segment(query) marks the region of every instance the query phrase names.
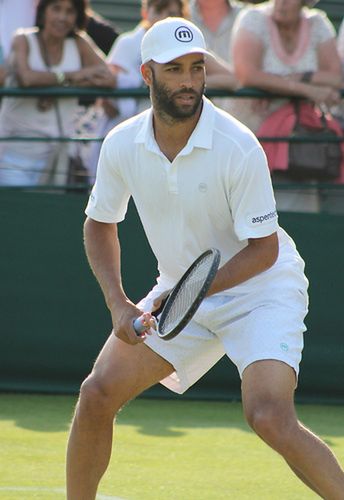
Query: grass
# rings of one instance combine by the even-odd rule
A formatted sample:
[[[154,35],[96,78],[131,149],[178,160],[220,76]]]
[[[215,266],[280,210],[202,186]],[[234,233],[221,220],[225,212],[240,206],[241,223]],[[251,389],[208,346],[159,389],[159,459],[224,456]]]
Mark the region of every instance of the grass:
[[[150,500],[218,500],[225,499],[246,500],[305,500],[317,498],[294,477],[280,457],[266,446],[255,436],[244,422],[240,403],[206,402],[179,400],[156,400],[138,399],[126,407],[119,415],[113,456],[108,471],[101,484],[99,499]],[[64,499],[64,460],[69,424],[75,403],[75,398],[71,396],[52,396],[0,394],[0,500]],[[329,444],[340,460],[344,464],[344,406],[327,406],[303,405],[298,407],[299,417]]]

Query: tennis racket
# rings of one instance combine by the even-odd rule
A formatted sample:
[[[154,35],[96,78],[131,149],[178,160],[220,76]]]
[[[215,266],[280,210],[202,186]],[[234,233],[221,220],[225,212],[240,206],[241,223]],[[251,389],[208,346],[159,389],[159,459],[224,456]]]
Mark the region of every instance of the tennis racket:
[[[158,321],[156,330],[159,337],[165,340],[169,340],[175,337],[189,322],[199,307],[216,275],[220,261],[220,251],[214,248],[211,248],[200,255],[192,264],[180,279],[162,305],[159,310],[152,313],[155,317],[161,311],[161,315]],[[133,326],[137,334],[140,335],[148,328],[144,325],[143,315],[134,320]]]

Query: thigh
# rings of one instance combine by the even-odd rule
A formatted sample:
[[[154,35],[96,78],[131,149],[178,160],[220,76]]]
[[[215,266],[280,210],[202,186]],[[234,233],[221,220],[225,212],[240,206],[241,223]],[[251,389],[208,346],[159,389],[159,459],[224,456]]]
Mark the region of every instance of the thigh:
[[[95,362],[92,372],[91,377],[104,393],[115,396],[122,404],[128,400],[134,398],[142,392],[169,375],[174,371],[174,367],[168,362],[144,344],[130,345],[118,339],[112,332]]]
[[[273,405],[275,409],[281,408],[293,410],[294,406],[294,394],[296,383],[296,374],[293,368],[284,362],[280,361],[267,359],[255,362],[246,367],[242,376],[242,397],[243,405],[246,415],[250,414],[259,407],[268,406]]]

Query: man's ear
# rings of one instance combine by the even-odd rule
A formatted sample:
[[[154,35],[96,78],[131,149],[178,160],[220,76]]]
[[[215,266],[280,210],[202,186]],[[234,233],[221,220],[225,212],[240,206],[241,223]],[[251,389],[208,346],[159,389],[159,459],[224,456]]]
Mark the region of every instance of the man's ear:
[[[152,70],[148,63],[144,63],[146,64],[142,64],[140,70],[141,68],[141,74],[144,81],[147,86],[150,86],[152,82]]]

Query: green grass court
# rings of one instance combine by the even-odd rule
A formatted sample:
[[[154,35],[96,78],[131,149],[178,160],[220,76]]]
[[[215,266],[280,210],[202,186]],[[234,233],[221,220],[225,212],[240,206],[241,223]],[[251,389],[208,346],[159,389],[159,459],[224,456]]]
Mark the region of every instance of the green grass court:
[[[219,500],[223,499],[246,500],[305,500],[317,498],[294,477],[281,458],[261,442],[251,431],[244,421],[240,403],[189,401],[182,398],[178,400],[158,400],[138,399],[127,406],[119,415],[113,457],[99,493],[99,500]],[[76,399],[71,396],[52,396],[0,394],[0,500],[64,499],[64,472],[65,450],[69,424]],[[322,437],[332,448],[344,464],[344,406],[331,406],[298,405],[299,418]]]

